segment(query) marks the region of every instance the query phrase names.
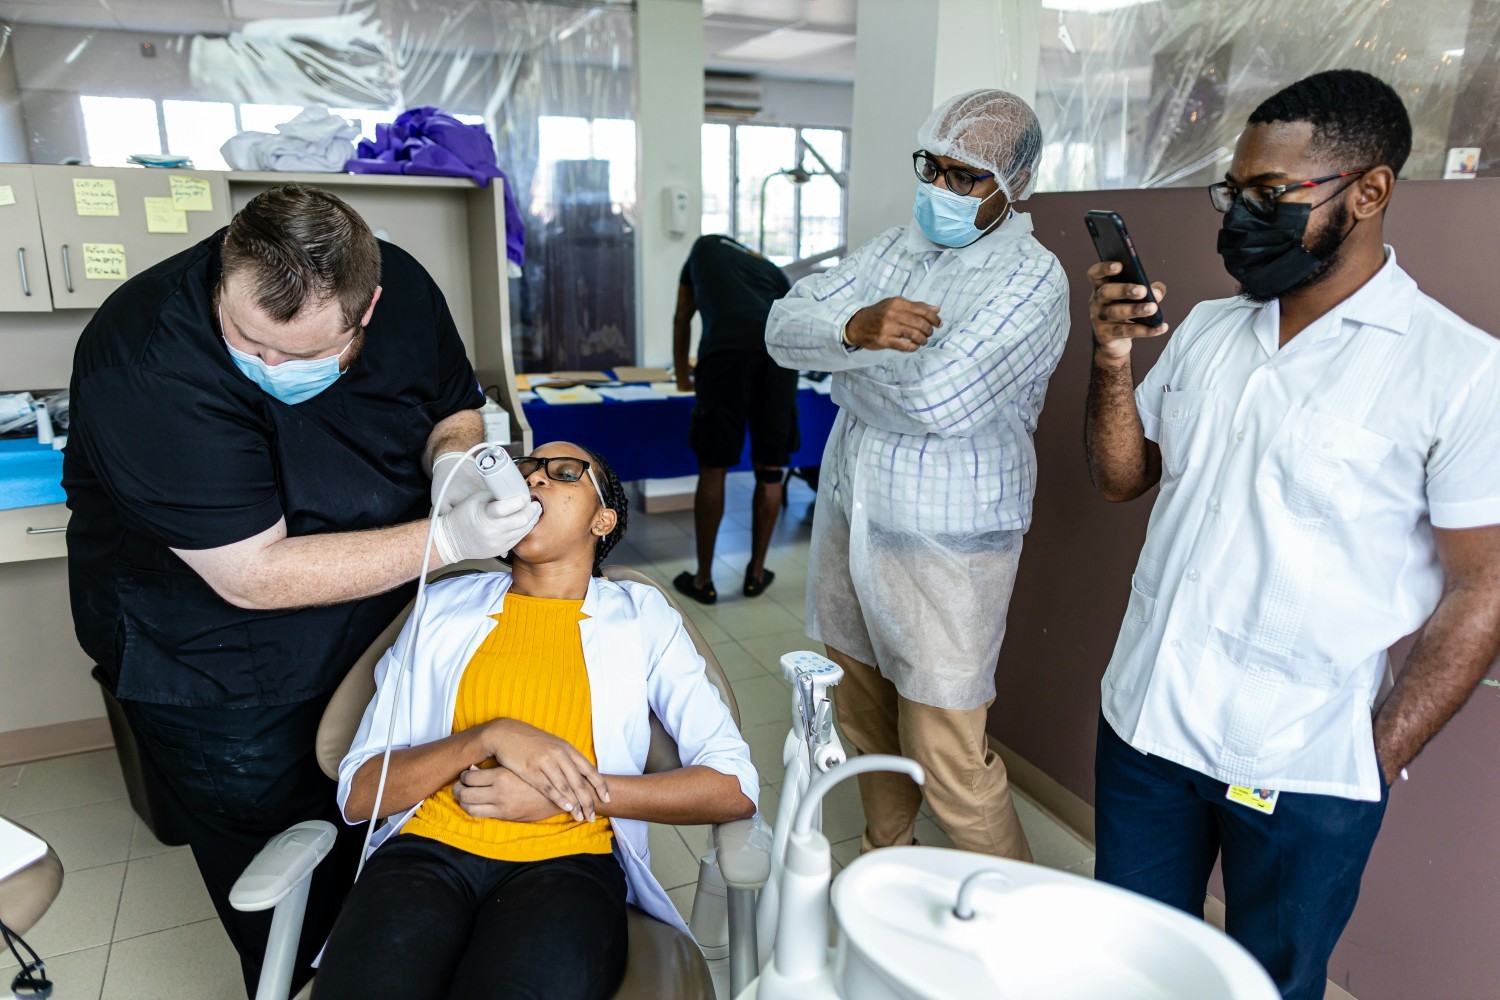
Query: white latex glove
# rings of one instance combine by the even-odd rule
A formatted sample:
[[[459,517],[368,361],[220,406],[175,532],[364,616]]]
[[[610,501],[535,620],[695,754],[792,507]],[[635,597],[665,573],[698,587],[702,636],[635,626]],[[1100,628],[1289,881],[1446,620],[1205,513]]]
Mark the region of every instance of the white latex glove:
[[[458,503],[476,492],[488,494],[488,490],[475,462],[463,452],[449,451],[436,456],[433,461],[431,488],[431,503],[437,505],[442,484],[454,467],[450,463],[456,460],[460,463],[443,499],[441,507],[436,510],[436,514],[446,514]]]
[[[542,506],[527,495],[496,502],[481,485],[481,490],[463,499],[448,512],[435,518],[434,542],[438,555],[446,566],[465,560],[504,557],[534,527],[542,513]]]

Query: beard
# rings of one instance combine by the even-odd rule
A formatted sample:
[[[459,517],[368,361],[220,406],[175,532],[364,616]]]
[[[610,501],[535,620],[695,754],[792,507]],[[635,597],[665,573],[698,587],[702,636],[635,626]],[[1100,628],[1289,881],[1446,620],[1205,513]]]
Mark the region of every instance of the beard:
[[[1346,202],[1338,201],[1332,207],[1326,222],[1310,239],[1304,238],[1304,248],[1319,260],[1320,264],[1314,272],[1295,286],[1275,296],[1259,296],[1241,288],[1240,295],[1247,300],[1258,305],[1263,305],[1281,297],[1313,287],[1327,279],[1337,272],[1342,261],[1343,244],[1354,228],[1348,224],[1350,214]]]

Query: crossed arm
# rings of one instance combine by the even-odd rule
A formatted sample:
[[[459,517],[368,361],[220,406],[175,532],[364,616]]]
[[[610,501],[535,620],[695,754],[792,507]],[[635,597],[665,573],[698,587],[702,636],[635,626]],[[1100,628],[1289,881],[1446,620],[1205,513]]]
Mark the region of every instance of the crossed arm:
[[[532,823],[565,812],[578,821],[593,820],[597,815],[683,825],[720,823],[752,816],[756,807],[743,793],[736,778],[706,766],[689,766],[650,775],[602,775],[581,753],[561,739],[514,719],[498,719],[423,745],[393,751],[380,808],[381,818],[406,811],[449,784],[461,806],[473,816]],[[377,754],[364,762],[354,776],[344,810],[347,818],[357,821],[372,815],[382,759]],[[492,759],[501,766],[483,769],[478,765]]]

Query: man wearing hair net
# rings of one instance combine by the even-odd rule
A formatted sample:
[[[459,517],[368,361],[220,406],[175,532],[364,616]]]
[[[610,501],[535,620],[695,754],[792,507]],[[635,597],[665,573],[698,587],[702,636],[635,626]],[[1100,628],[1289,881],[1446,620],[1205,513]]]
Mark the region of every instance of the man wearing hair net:
[[[1060,357],[1068,325],[1066,280],[1057,259],[1033,238],[1030,219],[1012,207],[1031,193],[1042,144],[1040,125],[1028,104],[1003,90],[978,90],[951,98],[929,115],[917,134],[914,220],[873,238],[828,272],[806,278],[772,308],[766,342],[777,363],[790,368],[833,371],[833,400],[841,407],[824,455],[811,550],[808,589],[808,632],[846,672],[835,692],[841,727],[860,752],[908,755],[925,766],[927,798],[940,825],[958,848],[1030,860],[1001,760],[987,748],[985,725],[1023,533],[1029,525],[1035,480],[1034,430],[1047,383]],[[871,773],[859,777],[867,824],[863,850],[911,843],[923,792],[905,776]]]

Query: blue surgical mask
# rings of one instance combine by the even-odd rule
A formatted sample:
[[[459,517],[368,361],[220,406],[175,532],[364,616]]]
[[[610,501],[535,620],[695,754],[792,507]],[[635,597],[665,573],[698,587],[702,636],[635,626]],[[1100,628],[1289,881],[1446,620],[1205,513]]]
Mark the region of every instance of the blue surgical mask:
[[[264,391],[285,403],[293,405],[314,397],[329,387],[341,374],[340,361],[354,341],[353,337],[337,355],[319,359],[289,360],[276,365],[269,365],[259,356],[239,350],[224,340],[237,368]],[[220,308],[220,328],[224,326]]]
[[[981,230],[975,226],[978,209],[988,198],[1000,193],[998,188],[984,199],[957,195],[934,184],[918,182],[914,201],[914,215],[924,234],[934,243],[953,248],[965,247],[983,236],[990,230]]]

